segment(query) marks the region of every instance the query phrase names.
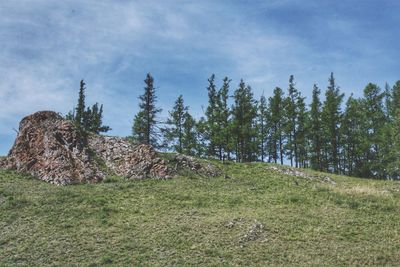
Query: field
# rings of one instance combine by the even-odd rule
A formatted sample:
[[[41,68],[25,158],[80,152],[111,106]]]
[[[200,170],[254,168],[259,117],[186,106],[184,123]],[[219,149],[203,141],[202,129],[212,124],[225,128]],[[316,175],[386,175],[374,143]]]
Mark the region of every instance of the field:
[[[193,265],[216,266],[314,265],[321,266],[360,265],[398,265],[400,261],[400,183],[396,182],[361,179],[329,175],[337,184],[286,175],[271,170],[267,164],[239,164],[232,163],[221,166],[227,175],[214,178],[201,177],[189,174],[165,181],[149,180],[131,181],[116,177],[110,177],[103,183],[92,185],[79,185],[59,187],[10,171],[0,170],[0,266],[19,265],[44,266],[48,265],[89,266],[119,265],[148,266],[186,266]]]

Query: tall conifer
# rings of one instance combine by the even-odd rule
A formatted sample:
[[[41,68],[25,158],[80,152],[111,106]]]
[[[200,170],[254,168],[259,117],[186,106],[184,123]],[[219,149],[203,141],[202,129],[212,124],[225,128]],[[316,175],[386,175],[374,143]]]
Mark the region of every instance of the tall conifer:
[[[274,90],[273,96],[269,98],[269,103],[268,108],[270,116],[269,125],[270,130],[269,131],[269,137],[268,146],[269,154],[273,162],[277,163],[279,159],[281,164],[283,165],[284,159],[284,146],[283,148],[284,142],[283,130],[284,120],[284,95],[282,89],[277,86]]]
[[[327,170],[335,173],[339,173],[340,167],[340,137],[339,132],[340,124],[342,116],[341,109],[341,105],[345,94],[341,94],[339,88],[336,84],[335,78],[332,72],[329,79],[329,84],[326,93],[326,99],[325,99],[322,111],[323,124],[322,124],[324,131],[324,136],[326,137],[325,154],[329,163]]]
[[[156,120],[157,114],[161,112],[162,110],[156,107],[156,103],[157,97],[155,93],[154,80],[150,73],[148,73],[145,80],[144,94],[139,97],[140,101],[139,106],[140,110],[135,116],[133,125],[132,129],[133,137],[136,142],[157,146],[157,135],[156,126],[157,122]]]
[[[323,159],[322,155],[323,151],[322,149],[323,145],[323,132],[321,128],[322,124],[321,112],[322,110],[322,104],[320,98],[321,90],[314,84],[312,95],[312,102],[310,106],[310,121],[308,130],[308,138],[310,142],[310,164],[313,169],[322,171],[323,167]]]

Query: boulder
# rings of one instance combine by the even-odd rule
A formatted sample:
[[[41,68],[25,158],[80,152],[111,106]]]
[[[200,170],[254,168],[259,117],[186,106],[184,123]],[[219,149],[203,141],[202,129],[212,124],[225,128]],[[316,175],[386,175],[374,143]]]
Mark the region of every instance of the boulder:
[[[11,169],[15,169],[22,172],[28,173],[50,183],[61,185],[80,183],[92,183],[100,181],[106,176],[93,160],[84,134],[77,130],[73,123],[64,119],[57,113],[50,111],[41,111],[28,116],[22,119],[19,126],[19,132],[12,148],[9,153],[5,167]]]

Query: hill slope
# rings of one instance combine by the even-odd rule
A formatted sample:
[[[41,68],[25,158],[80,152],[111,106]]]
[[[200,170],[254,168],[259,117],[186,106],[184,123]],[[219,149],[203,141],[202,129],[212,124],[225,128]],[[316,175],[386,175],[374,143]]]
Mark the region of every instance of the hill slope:
[[[288,265],[397,265],[400,260],[400,183],[331,176],[336,184],[287,175],[271,169],[271,164],[230,164],[221,166],[229,177],[206,178],[186,176],[164,181],[149,180],[130,181],[117,177],[110,177],[103,183],[92,185],[79,185],[59,187],[9,171],[0,170],[0,265],[24,264],[33,265],[104,265],[108,264],[125,265],[167,266],[186,265],[244,265],[249,266]]]

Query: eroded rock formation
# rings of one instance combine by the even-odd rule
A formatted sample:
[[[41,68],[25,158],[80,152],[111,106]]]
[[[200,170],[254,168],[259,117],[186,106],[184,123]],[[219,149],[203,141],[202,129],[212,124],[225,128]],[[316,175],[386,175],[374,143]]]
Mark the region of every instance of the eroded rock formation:
[[[171,166],[173,163],[175,173],[178,173],[187,170],[198,175],[208,177],[214,177],[222,175],[222,171],[212,163],[205,161],[201,161],[193,157],[180,154],[176,154],[170,161]]]
[[[88,135],[77,129],[72,122],[66,120],[57,113],[50,111],[41,111],[25,117],[20,123],[18,135],[12,148],[7,158],[0,161],[0,166],[31,174],[45,181],[59,185],[79,183],[94,183],[102,180],[109,172],[129,178],[169,178],[169,169],[163,160],[159,158],[152,147],[145,145],[134,146],[127,140],[123,138]]]
[[[41,111],[28,116],[22,119],[19,126],[19,131],[14,144],[8,155],[6,167],[31,174],[45,181],[59,185],[90,182],[91,183],[100,181],[106,176],[92,159],[85,138],[81,132],[77,130],[71,122],[63,119],[59,114],[51,111]]]
[[[103,160],[105,164],[111,171],[117,175],[129,178],[136,178],[140,179],[152,177],[153,178],[164,179],[170,177],[170,172],[164,160],[160,159],[155,150],[150,146],[142,144],[140,145],[134,146],[125,138],[94,135],[90,135],[88,139],[89,141],[89,147]]]

